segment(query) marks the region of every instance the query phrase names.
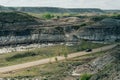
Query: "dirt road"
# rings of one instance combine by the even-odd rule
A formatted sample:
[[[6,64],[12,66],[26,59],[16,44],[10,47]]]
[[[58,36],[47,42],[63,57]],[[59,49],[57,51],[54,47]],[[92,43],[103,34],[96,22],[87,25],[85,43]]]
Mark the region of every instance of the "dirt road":
[[[53,62],[57,61],[54,59],[57,57],[51,57],[53,58],[48,58],[35,61],[31,62],[29,62],[21,64],[14,65],[5,67],[1,67],[0,69],[0,73],[4,73],[17,70],[30,67],[44,64],[52,62]],[[108,50],[116,46],[118,44],[114,44],[112,45],[106,46],[99,48],[93,49],[93,51],[91,52],[87,52],[83,51],[75,53],[69,54],[67,58],[68,59],[73,58],[78,56],[82,56],[88,54],[90,54],[102,51]],[[57,56],[58,61],[64,60],[66,58],[63,56]]]

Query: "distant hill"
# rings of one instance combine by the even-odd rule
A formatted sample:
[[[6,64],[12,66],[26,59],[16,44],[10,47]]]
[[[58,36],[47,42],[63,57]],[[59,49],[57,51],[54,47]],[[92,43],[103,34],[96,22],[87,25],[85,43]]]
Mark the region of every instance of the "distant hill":
[[[39,13],[47,13],[45,12],[54,13],[69,13],[67,12],[72,13],[78,13],[89,12],[94,13],[92,12],[97,13],[103,13],[104,11],[100,9],[96,8],[64,8],[50,7],[8,7],[0,6],[0,10],[1,12],[4,11],[13,11],[26,12]]]
[[[120,10],[104,10],[105,12],[112,13],[120,13]]]
[[[20,28],[21,29],[25,28],[29,25],[37,25],[41,23],[38,23],[37,18],[29,15],[27,13],[17,12],[0,12],[0,30],[1,28],[0,32],[2,30],[7,30],[5,29],[11,30]],[[0,34],[1,36],[1,32]]]

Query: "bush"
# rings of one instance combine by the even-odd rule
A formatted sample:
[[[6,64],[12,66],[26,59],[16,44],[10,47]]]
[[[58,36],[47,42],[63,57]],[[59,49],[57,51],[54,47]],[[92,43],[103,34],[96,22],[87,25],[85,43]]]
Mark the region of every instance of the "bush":
[[[111,16],[111,18],[118,19],[120,19],[120,14],[116,14],[116,15]]]
[[[80,80],[89,80],[91,78],[91,74],[84,74],[82,75]]]
[[[87,26],[87,24],[85,23],[83,23],[79,26]]]
[[[100,16],[93,16],[91,19],[94,21],[100,21],[106,18],[108,18],[110,17],[106,15],[102,15]]]
[[[38,54],[34,52],[28,52],[30,51],[26,52],[25,52],[21,54],[19,53],[5,59],[8,61],[9,61],[21,58],[32,56],[34,56],[38,55]]]
[[[54,15],[47,13],[48,14],[44,14],[43,17],[43,18],[48,19],[50,19],[54,17]]]

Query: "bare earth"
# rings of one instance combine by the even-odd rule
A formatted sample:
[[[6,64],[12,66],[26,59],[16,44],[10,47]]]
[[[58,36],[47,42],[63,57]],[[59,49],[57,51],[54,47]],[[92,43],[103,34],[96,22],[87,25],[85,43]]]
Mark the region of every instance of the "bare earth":
[[[51,57],[53,58],[48,58],[35,61],[31,62],[29,62],[21,64],[14,65],[5,67],[1,67],[0,69],[0,73],[4,73],[13,71],[22,69],[30,67],[44,64],[52,62],[56,62],[55,58],[57,57]],[[75,53],[69,54],[67,58],[68,59],[76,57],[81,56],[88,54],[94,53],[102,51],[105,51],[111,49],[117,45],[118,44],[114,44],[112,45],[106,46],[99,48],[93,49],[93,51],[91,52],[87,52],[83,51]],[[65,60],[65,57],[63,56],[57,56],[58,61]]]

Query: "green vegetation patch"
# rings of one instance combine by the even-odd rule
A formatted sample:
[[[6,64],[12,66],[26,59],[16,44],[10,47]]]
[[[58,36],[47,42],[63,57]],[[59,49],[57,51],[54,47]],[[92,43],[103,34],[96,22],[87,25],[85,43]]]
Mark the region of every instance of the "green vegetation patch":
[[[80,80],[89,80],[90,79],[92,75],[90,74],[84,74],[82,75]]]
[[[16,59],[28,57],[32,56],[36,56],[40,54],[33,52],[28,52],[30,51],[26,52],[25,52],[22,54],[19,53],[5,59],[8,61],[16,60]]]

